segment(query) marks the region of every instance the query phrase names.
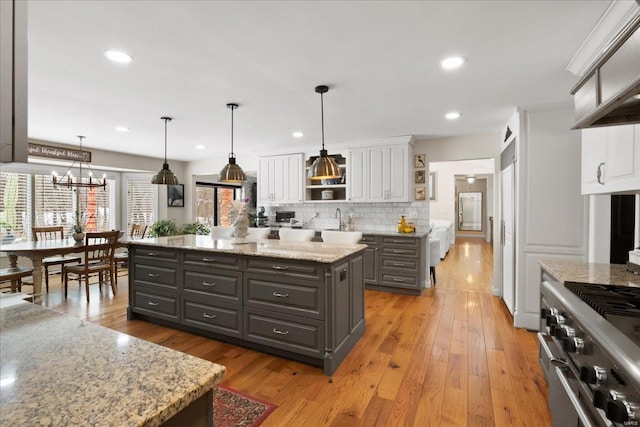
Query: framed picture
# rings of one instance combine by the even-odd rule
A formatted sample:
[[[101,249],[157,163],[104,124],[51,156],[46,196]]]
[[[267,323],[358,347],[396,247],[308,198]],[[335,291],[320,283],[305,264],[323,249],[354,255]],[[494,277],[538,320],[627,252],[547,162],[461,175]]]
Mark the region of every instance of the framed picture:
[[[436,179],[436,172],[430,172],[429,177],[429,199],[432,200],[436,200],[436,186],[437,188]]]
[[[184,184],[178,184],[176,185],[167,185],[167,207],[184,207]]]
[[[415,189],[415,199],[418,200],[426,200],[426,190],[425,186],[416,186]]]
[[[424,170],[416,170],[415,173],[415,183],[418,184],[423,184],[425,183],[425,179],[426,171]]]
[[[416,154],[414,157],[414,164],[415,168],[424,168],[425,166],[425,154]]]

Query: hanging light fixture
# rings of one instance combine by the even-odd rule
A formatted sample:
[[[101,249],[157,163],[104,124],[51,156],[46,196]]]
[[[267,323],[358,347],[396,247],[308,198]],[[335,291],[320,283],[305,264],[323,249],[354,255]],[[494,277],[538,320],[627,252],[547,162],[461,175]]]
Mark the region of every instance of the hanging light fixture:
[[[228,103],[226,107],[231,109],[231,153],[230,151],[228,162],[221,171],[219,175],[219,181],[229,183],[238,183],[246,180],[246,177],[241,167],[236,164],[236,159],[235,155],[233,151],[233,111],[238,108],[238,104],[232,103]]]
[[[83,181],[83,161],[79,160],[72,163],[65,174],[61,177],[53,170],[52,175],[53,185],[57,187],[80,188],[97,188],[101,187],[106,190],[106,175],[103,174],[102,179],[97,179],[94,177],[94,173],[87,162],[86,167],[89,170],[88,175],[88,180]],[[78,179],[75,179],[71,171],[71,170],[76,164],[78,162],[79,174]],[[80,154],[82,160],[82,142],[85,136],[76,136],[79,138]]]
[[[161,120],[164,120],[165,124],[165,144],[164,142],[165,149],[165,153],[163,166],[161,170],[153,177],[151,182],[152,184],[169,185],[177,185],[178,183],[177,177],[174,174],[169,168],[167,161],[167,123],[173,119],[170,117],[161,117]]]
[[[321,118],[322,140],[322,148],[320,151],[320,155],[313,163],[309,169],[308,174],[309,179],[313,180],[328,179],[337,179],[341,178],[342,174],[340,169],[334,158],[328,156],[327,151],[324,147],[324,124],[323,101],[323,94],[328,92],[329,88],[323,84],[315,88],[315,92],[320,94],[321,98]]]

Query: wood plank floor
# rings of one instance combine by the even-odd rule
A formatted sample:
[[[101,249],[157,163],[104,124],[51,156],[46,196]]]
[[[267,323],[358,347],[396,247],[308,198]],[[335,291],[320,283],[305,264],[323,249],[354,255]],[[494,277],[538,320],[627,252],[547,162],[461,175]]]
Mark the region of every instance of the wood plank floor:
[[[128,301],[127,276],[119,277],[119,294],[114,297],[104,287],[102,293],[93,284],[90,304],[86,303],[83,289],[72,283],[67,301],[63,299],[57,276],[53,276],[50,292],[43,298],[43,305],[134,336],[227,366],[227,374],[223,382],[231,387],[275,403],[278,407],[262,425],[269,426],[541,426],[551,425],[547,399],[547,387],[537,360],[537,341],[534,333],[512,327],[512,319],[501,299],[491,296],[492,246],[480,239],[459,239],[437,268],[438,286],[426,290],[421,298],[373,291],[366,291],[366,333],[332,377],[324,376],[321,369],[194,335],[140,321],[127,321],[125,312]]]

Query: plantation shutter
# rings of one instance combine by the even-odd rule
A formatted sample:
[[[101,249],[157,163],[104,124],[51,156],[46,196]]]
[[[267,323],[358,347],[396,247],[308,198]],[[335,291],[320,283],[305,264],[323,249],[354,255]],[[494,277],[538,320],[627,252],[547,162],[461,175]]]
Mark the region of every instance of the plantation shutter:
[[[65,236],[71,236],[73,232],[72,227],[74,223],[74,215],[76,210],[74,200],[74,189],[63,187],[54,187],[51,175],[34,174],[34,209],[35,215],[34,222],[34,226],[63,226]]]
[[[150,183],[148,179],[144,180],[140,179],[127,179],[127,233],[133,224],[138,224],[150,226],[157,220],[158,192],[158,186]]]
[[[30,175],[23,173],[14,173],[0,172],[0,193],[2,196],[0,202],[0,242],[5,243],[10,243],[16,239],[27,240],[31,240],[31,213],[29,199]]]

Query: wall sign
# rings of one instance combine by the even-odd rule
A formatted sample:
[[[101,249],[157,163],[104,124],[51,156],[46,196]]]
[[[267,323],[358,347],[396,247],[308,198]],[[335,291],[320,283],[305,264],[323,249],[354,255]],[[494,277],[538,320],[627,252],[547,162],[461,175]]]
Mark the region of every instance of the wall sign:
[[[42,157],[78,161],[82,161],[86,163],[91,163],[91,152],[89,151],[80,150],[50,146],[32,143],[28,143],[28,155]]]

